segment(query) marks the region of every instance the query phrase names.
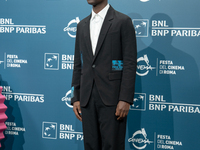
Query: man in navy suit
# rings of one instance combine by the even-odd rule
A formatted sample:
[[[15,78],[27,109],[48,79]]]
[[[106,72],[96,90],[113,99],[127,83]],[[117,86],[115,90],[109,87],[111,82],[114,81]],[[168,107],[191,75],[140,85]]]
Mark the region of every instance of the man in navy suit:
[[[84,144],[85,150],[125,150],[126,120],[130,106],[133,102],[135,82],[137,58],[136,42],[135,31],[131,19],[127,16],[115,10],[108,4],[107,0],[87,0],[87,2],[93,6],[92,13],[78,24],[77,27],[75,50],[74,66],[72,84],[72,94],[71,102],[73,106],[73,110],[76,116],[83,123]]]

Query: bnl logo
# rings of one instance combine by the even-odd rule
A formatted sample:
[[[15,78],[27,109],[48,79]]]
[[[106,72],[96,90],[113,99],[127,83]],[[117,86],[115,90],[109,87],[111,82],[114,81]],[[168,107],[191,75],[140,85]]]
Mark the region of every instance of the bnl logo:
[[[59,70],[59,53],[45,53],[44,58],[44,69],[51,70]]]
[[[149,21],[148,19],[133,19],[132,21],[134,25],[136,36],[137,37],[148,37]]]
[[[57,123],[53,122],[43,122],[42,127],[42,138],[53,139],[57,139]]]
[[[130,106],[130,110],[136,110],[145,111],[146,109],[146,94],[144,93],[135,93],[133,103],[134,104]]]

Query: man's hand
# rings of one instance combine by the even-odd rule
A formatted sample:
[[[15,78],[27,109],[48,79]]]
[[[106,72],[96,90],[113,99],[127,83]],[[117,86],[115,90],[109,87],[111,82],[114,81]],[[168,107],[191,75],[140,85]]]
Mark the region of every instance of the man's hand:
[[[80,101],[77,101],[73,103],[73,110],[77,118],[81,121],[82,121],[81,110],[80,105]]]
[[[130,105],[130,104],[124,101],[119,101],[117,106],[115,115],[118,116],[117,120],[120,120],[127,116],[129,111]]]

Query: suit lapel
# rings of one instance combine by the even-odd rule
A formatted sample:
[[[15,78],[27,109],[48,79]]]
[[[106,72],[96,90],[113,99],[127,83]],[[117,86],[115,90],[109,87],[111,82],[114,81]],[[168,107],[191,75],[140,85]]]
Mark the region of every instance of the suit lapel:
[[[85,23],[85,25],[84,30],[85,28],[84,33],[84,38],[86,39],[82,39],[86,41],[87,50],[89,54],[89,56],[92,60],[93,59],[92,46],[91,46],[90,31],[90,21],[91,15],[89,15],[86,20]]]
[[[104,40],[110,27],[112,23],[112,21],[111,21],[114,17],[114,10],[110,5],[110,7],[104,20],[99,36],[98,41],[96,48],[95,55],[93,58],[93,62],[94,62],[100,50]]]

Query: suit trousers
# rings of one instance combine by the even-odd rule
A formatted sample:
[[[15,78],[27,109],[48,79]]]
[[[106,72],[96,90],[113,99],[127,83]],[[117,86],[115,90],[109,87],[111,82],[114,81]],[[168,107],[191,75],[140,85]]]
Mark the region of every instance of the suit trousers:
[[[96,86],[94,81],[92,91],[89,102],[88,103],[85,107],[81,107],[82,115],[82,120],[84,139],[84,144],[85,150],[125,150],[125,142],[126,126],[126,122],[127,118],[126,117],[119,121],[118,121],[116,116],[115,115],[116,110],[116,106],[107,106],[103,103],[99,94]]]

